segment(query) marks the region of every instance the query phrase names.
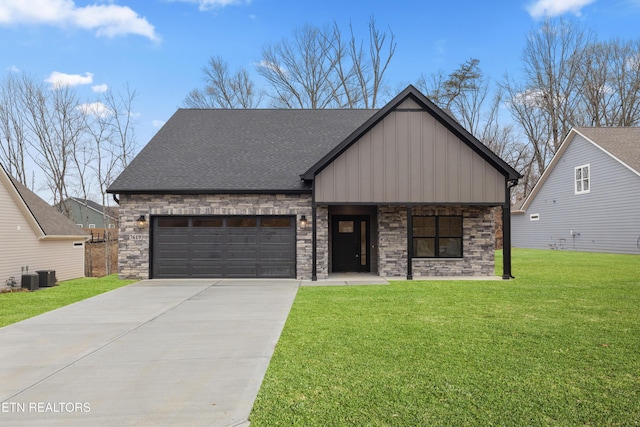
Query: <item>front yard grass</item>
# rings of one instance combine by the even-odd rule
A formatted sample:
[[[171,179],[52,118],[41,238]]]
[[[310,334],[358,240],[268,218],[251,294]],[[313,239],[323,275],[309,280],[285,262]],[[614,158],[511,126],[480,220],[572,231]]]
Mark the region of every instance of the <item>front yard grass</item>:
[[[454,425],[547,426],[627,426],[640,424],[640,256],[528,250],[513,250],[514,281],[398,281],[389,286],[301,287],[267,372],[250,418],[252,426],[450,426]],[[501,268],[500,252],[495,263]]]
[[[61,282],[58,286],[40,289],[32,292],[13,292],[0,294],[0,327],[8,325],[84,299],[103,293],[134,282],[133,280],[120,280],[115,274],[99,278],[82,278]]]

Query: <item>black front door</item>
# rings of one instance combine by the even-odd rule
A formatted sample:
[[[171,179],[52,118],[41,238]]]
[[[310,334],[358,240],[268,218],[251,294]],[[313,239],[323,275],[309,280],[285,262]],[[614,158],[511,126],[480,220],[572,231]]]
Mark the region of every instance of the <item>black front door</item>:
[[[332,217],[332,272],[370,272],[369,253],[369,216],[347,216],[337,215]]]

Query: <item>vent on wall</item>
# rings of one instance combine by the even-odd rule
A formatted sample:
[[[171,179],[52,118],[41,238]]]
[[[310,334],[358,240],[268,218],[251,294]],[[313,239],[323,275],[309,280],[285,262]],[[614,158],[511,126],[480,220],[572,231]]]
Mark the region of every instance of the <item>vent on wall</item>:
[[[530,217],[530,221],[539,221],[540,215],[536,213],[537,214],[531,214]]]

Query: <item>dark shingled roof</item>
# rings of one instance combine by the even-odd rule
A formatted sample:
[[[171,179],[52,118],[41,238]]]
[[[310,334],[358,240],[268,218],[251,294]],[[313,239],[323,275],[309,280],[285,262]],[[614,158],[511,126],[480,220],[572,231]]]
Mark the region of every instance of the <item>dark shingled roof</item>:
[[[371,117],[377,110],[347,109],[329,110],[255,109],[242,110],[208,109],[179,109],[107,190],[112,193],[143,192],[178,192],[201,193],[224,192],[311,191],[299,177]]]
[[[83,237],[87,235],[82,229],[78,228],[76,224],[64,215],[51,206],[46,202],[9,174],[9,178],[42,229],[47,236],[81,236]]]
[[[579,127],[575,129],[581,134],[632,168],[638,173],[640,173],[640,127]]]

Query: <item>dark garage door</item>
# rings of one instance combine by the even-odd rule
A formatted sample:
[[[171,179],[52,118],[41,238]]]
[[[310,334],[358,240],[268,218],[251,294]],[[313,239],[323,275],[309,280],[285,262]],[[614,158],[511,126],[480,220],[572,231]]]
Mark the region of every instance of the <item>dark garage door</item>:
[[[154,217],[152,224],[152,278],[214,278],[218,277],[237,278],[295,278],[295,216],[245,216],[186,217],[172,216],[170,217]]]

